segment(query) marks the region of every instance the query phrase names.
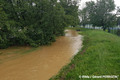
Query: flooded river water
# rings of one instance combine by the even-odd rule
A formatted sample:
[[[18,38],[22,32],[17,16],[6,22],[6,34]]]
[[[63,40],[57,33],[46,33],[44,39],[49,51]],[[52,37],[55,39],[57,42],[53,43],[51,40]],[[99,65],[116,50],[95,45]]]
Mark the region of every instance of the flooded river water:
[[[65,36],[58,37],[56,41],[57,42],[52,43],[52,45],[48,46],[44,46],[39,48],[41,49],[38,49],[30,53],[23,56],[19,57],[15,59],[10,60],[0,64],[0,80],[47,80],[53,76],[54,75],[56,75],[63,66],[70,62],[70,60],[79,50],[81,47],[82,43],[81,38],[83,37],[76,32],[77,31],[71,30],[66,30],[66,32]]]

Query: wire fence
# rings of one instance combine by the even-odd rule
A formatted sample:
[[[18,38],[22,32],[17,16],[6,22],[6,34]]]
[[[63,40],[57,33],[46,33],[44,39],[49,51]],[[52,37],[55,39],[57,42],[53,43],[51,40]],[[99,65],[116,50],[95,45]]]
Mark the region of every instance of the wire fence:
[[[110,31],[110,33],[115,34],[119,36],[120,36],[120,26],[116,26],[118,27],[109,27]],[[84,26],[80,26],[78,27],[90,29],[95,29],[102,30],[104,28],[100,27],[96,27],[98,26],[94,27],[90,25],[91,26],[88,25],[86,26],[82,27]],[[108,33],[108,28],[106,30]]]

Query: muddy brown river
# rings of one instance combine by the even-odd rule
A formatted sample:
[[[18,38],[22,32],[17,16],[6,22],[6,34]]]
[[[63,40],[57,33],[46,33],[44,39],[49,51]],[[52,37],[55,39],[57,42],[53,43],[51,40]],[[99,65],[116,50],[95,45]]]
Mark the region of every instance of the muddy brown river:
[[[56,41],[57,42],[52,43],[52,45],[48,46],[44,46],[39,48],[41,49],[38,49],[30,53],[20,57],[6,61],[5,62],[0,64],[0,80],[47,80],[58,73],[61,68],[68,63],[69,63],[71,58],[81,49],[82,41],[81,42],[82,36],[77,34],[79,33],[75,32],[77,31],[72,30],[68,30],[64,31],[66,32],[65,36],[58,37]]]

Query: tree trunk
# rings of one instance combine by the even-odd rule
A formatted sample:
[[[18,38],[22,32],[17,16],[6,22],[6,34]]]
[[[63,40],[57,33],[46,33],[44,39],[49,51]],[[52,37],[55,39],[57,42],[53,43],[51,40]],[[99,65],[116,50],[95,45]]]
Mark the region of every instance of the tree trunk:
[[[103,31],[107,30],[106,29],[106,27],[103,27]]]
[[[108,33],[112,32],[111,31],[109,27],[108,28]]]

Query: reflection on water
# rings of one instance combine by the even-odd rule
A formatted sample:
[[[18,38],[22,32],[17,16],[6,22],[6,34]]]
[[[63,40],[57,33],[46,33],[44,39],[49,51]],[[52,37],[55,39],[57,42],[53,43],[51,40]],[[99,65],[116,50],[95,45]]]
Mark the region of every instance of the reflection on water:
[[[81,40],[81,36],[76,33],[78,32],[71,30],[66,30],[66,35],[64,36],[59,37],[51,46],[44,46],[39,50],[37,50],[33,52],[30,54],[28,54],[13,60],[10,60],[1,64],[0,65],[0,80],[47,80],[58,72],[64,65],[68,63],[74,54],[78,52],[78,51],[81,47],[82,43]]]

